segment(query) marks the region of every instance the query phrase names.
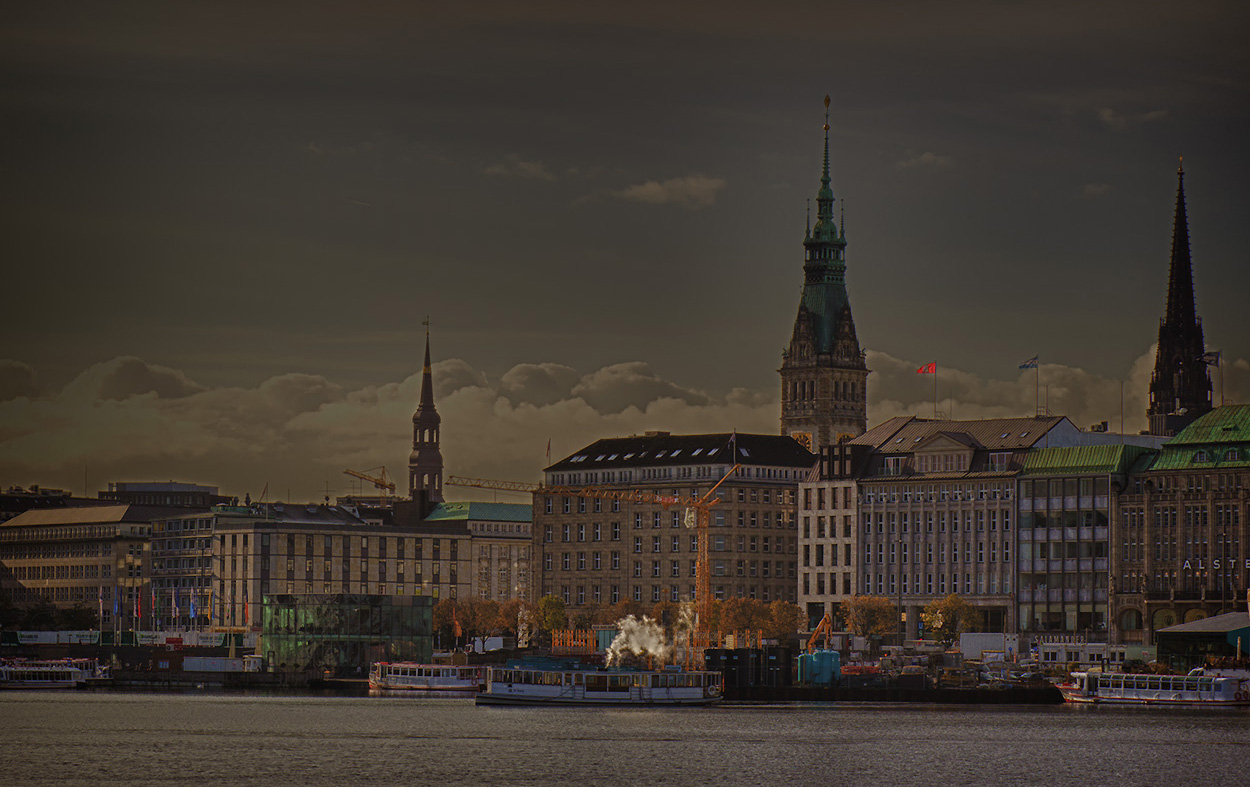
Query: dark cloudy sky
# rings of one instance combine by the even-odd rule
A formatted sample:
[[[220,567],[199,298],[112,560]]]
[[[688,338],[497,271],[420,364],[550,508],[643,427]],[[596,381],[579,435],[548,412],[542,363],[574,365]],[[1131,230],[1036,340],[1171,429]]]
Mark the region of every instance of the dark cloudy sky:
[[[823,95],[831,94],[834,194],[846,200],[850,292],[860,338],[873,368],[870,420],[932,408],[929,384],[911,371],[936,359],[945,409],[959,417],[1031,412],[1034,385],[1017,363],[1039,353],[1052,407],[1080,423],[1117,419],[1123,380],[1129,430],[1144,427],[1145,386],[1166,289],[1178,155],[1184,154],[1197,299],[1209,346],[1224,350],[1226,396],[1250,399],[1250,266],[1246,265],[1250,61],[1244,3],[1144,1],[1088,3],[979,2],[757,3],[28,3],[8,8],[0,30],[0,195],[6,304],[0,314],[0,482],[99,488],[106,480],[170,478],[216,483],[235,494],[270,486],[299,499],[350,486],[339,470],[384,465],[402,476],[426,314],[432,319],[449,472],[533,479],[546,458],[601,436],[650,428],[776,430],[777,368],[798,304],[805,202],[818,188]]]

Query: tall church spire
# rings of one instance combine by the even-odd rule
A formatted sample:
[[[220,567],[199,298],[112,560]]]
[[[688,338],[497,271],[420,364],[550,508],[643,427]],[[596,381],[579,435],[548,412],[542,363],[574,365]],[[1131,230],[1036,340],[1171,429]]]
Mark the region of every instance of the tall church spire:
[[[1211,385],[1208,368],[1204,358],[1205,346],[1200,318],[1196,314],[1195,300],[1183,179],[1183,159],[1178,168],[1178,186],[1175,211],[1167,299],[1164,316],[1160,324],[1156,361],[1149,392],[1150,400],[1148,412],[1151,433],[1159,435],[1173,435],[1200,416],[1211,410]]]
[[[424,495],[427,508],[443,501],[442,483],[443,461],[439,445],[441,419],[435,407],[432,382],[429,323],[428,319],[424,322],[427,327],[420,402],[413,416],[413,447],[409,461],[409,493],[414,501]]]
[[[831,185],[829,137],[829,96],[825,97],[824,147],[816,221],[804,234],[804,286],[789,348],[783,353],[781,430],[816,451],[846,435],[855,436],[866,430],[866,377],[868,373],[857,339],[845,283],[845,237],[834,218],[834,194]]]

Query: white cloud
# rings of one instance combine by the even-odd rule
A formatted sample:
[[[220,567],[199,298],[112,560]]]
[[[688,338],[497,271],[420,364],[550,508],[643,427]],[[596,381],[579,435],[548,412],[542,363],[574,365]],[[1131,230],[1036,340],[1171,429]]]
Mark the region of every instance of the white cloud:
[[[920,168],[945,169],[953,167],[955,162],[952,157],[929,152],[925,152],[918,155],[914,155],[910,158],[896,162],[895,169],[904,170]]]
[[[505,162],[485,166],[483,172],[488,175],[506,177],[515,177],[548,181],[555,180],[555,175],[549,172],[542,161],[530,161],[524,160],[515,155],[508,157]]]
[[[705,207],[714,204],[717,194],[726,187],[726,181],[721,178],[713,178],[698,174],[661,181],[650,181],[628,186],[623,189],[611,192],[613,196],[623,199],[652,204],[678,204],[688,207]]]
[[[1120,113],[1110,108],[1105,107],[1098,110],[1096,114],[1101,124],[1114,131],[1124,131],[1134,126],[1159,120],[1167,117],[1170,112],[1161,109],[1129,114]]]
[[[0,482],[81,488],[85,469],[96,491],[107,481],[175,479],[220,485],[227,494],[257,493],[267,482],[274,498],[319,499],[326,483],[340,494],[355,489],[341,470],[385,466],[402,479],[411,445],[411,419],[420,395],[420,370],[400,381],[348,391],[319,375],[279,375],[251,388],[198,388],[188,393],[183,373],[122,357],[87,370],[60,392],[0,401]],[[777,432],[780,404],[775,390],[735,389],[722,396],[688,389],[664,379],[642,362],[616,364],[584,374],[554,363],[518,364],[494,381],[459,358],[434,365],[437,406],[443,421],[442,446],[447,474],[534,481],[545,464],[548,439],[555,461],[597,439],[659,429],[677,432]],[[1017,417],[1034,412],[1034,373],[1005,364],[1005,379],[989,379],[938,364],[939,409],[954,418]],[[1039,397],[1053,412],[1067,415],[1080,427],[1108,420],[1113,431],[1119,428],[1121,381],[1042,359]],[[869,350],[869,414],[873,425],[894,415],[932,416],[934,378],[914,373],[920,362]],[[1137,358],[1122,389],[1126,431],[1145,428],[1146,392],[1155,357],[1153,347]],[[1229,402],[1250,399],[1250,360],[1227,359],[1224,368],[1224,390]],[[155,378],[179,396],[164,396],[145,384],[113,385],[118,376],[100,370],[132,369],[120,378],[130,383]],[[472,491],[454,493],[471,500]]]

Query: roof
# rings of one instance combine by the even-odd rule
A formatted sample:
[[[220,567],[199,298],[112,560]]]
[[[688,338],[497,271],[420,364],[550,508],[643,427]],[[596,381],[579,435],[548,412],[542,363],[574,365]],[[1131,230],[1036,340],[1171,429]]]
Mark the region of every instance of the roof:
[[[1029,451],[1025,459],[1022,475],[1126,474],[1141,456],[1155,454],[1149,448],[1126,445],[1103,445],[1036,449]]]
[[[978,446],[991,451],[1003,451],[1031,448],[1051,430],[1068,419],[1062,416],[956,421],[923,419],[910,416],[898,416],[885,422],[854,439],[849,443],[872,446],[878,453],[912,453],[916,445],[939,433],[973,446]]]
[[[158,506],[131,504],[113,504],[109,505],[91,505],[62,508],[29,510],[0,524],[5,527],[24,526],[115,523],[120,522],[145,523],[160,519],[199,514],[202,509],[179,506]]]
[[[532,504],[486,502],[459,502],[457,503],[441,503],[425,518],[425,522],[453,520],[532,523]]]
[[[1165,628],[1159,630],[1158,634],[1187,634],[1210,633],[1221,634],[1250,627],[1250,613],[1244,612],[1231,612],[1205,618],[1195,621],[1176,625]]]
[[[274,502],[275,503],[253,503],[248,506],[214,506],[212,512],[220,516],[250,522],[269,522],[277,524],[354,525],[364,524],[364,520],[351,508],[339,505],[306,504]],[[227,519],[219,519],[223,526],[227,523]]]
[[[702,464],[738,464],[756,466],[762,465],[807,468],[816,463],[817,457],[789,436],[734,433],[675,435],[665,432],[649,432],[644,435],[601,439],[544,469],[550,471]]]
[[[1225,405],[1209,412],[1196,420],[1165,444],[1157,459],[1148,469],[1154,471],[1164,470],[1250,468],[1250,405]]]

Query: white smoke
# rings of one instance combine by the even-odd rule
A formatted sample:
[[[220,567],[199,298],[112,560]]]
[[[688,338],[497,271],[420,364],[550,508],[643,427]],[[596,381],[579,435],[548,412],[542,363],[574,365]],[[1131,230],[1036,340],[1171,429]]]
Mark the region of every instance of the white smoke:
[[[606,665],[611,666],[619,665],[626,654],[631,653],[637,656],[648,655],[660,663],[666,663],[672,650],[659,623],[648,616],[643,616],[640,621],[632,614],[616,623],[619,633],[607,649]]]

